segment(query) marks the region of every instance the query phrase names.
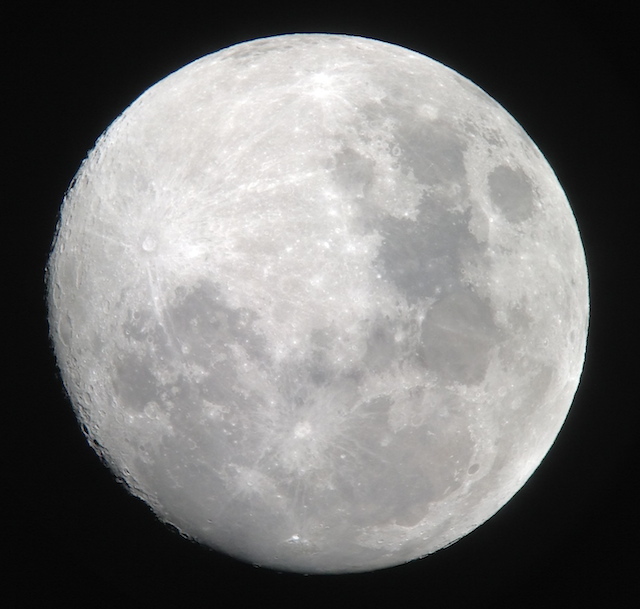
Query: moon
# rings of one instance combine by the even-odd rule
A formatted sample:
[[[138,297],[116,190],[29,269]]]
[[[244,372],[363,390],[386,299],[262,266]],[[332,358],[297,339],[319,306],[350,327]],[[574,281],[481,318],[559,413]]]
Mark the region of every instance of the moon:
[[[469,80],[422,54],[385,42],[347,35],[291,34],[245,42],[201,58],[153,85],[106,130],[81,166],[64,199],[46,275],[51,340],[68,396],[91,445],[129,490],[188,538],[247,562],[278,570],[311,573],[347,573],[385,568],[428,555],[455,542],[495,514],[527,481],[554,442],[572,403],[584,362],[589,309],[586,261],[574,215],[555,174],[530,137],[500,105]]]

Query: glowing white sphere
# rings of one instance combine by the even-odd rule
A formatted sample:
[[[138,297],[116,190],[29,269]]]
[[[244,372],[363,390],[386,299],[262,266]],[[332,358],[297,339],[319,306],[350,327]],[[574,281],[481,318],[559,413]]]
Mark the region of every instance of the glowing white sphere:
[[[250,41],[202,58],[157,83],[128,108],[103,135],[81,167],[65,199],[47,274],[51,334],[66,389],[91,443],[118,476],[164,520],[196,540],[244,560],[278,569],[311,572],[347,572],[382,568],[423,556],[454,542],[494,514],[528,479],[554,441],[570,407],[583,365],[588,317],[587,275],[583,250],[572,212],[552,170],[527,134],[502,107],[467,79],[425,56],[387,43],[344,35],[304,34]]]

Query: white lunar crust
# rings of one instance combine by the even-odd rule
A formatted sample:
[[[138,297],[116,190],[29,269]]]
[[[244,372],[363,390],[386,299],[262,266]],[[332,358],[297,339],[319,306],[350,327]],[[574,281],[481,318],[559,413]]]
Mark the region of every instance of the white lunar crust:
[[[150,88],[113,123],[84,162],[65,198],[47,275],[51,334],[66,389],[91,443],[118,476],[162,518],[196,540],[244,560],[276,569],[335,573],[378,569],[414,559],[449,545],[492,516],[528,479],[555,439],[571,405],[583,364],[588,318],[587,271],[574,215],[554,174],[534,143],[508,113],[470,81],[423,55],[379,41],[339,35],[285,35],[237,45],[194,62]]]

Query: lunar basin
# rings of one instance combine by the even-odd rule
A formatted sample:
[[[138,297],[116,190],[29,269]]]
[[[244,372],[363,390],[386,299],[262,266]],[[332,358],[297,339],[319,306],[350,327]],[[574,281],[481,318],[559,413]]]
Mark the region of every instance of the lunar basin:
[[[299,34],[242,43],[197,60],[151,87],[108,128],[82,165],[65,198],[47,271],[50,333],[66,390],[91,444],[118,477],[162,519],[192,539],[240,559],[274,569],[314,573],[340,573],[381,569],[430,554],[458,540],[495,514],[529,478],[557,437],[576,391],[584,359],[588,318],[588,287],[584,253],[572,211],[552,169],[526,133],[500,105],[470,81],[430,58],[388,43],[346,35]]]

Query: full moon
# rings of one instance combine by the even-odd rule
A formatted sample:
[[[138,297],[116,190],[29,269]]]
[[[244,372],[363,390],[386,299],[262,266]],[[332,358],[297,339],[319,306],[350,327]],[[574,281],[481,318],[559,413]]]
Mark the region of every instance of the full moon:
[[[244,561],[278,570],[312,573],[343,573],[380,569],[423,557],[455,542],[495,514],[526,482],[554,442],[573,400],[584,361],[589,307],[585,257],[574,216],[555,174],[530,137],[500,105],[470,81],[428,57],[393,44],[347,35],[291,34],[242,43],[201,58],[153,85],[106,130],[81,166],[64,199],[46,274],[51,339],[66,390],[91,445],[117,477],[159,517],[193,540]]]

